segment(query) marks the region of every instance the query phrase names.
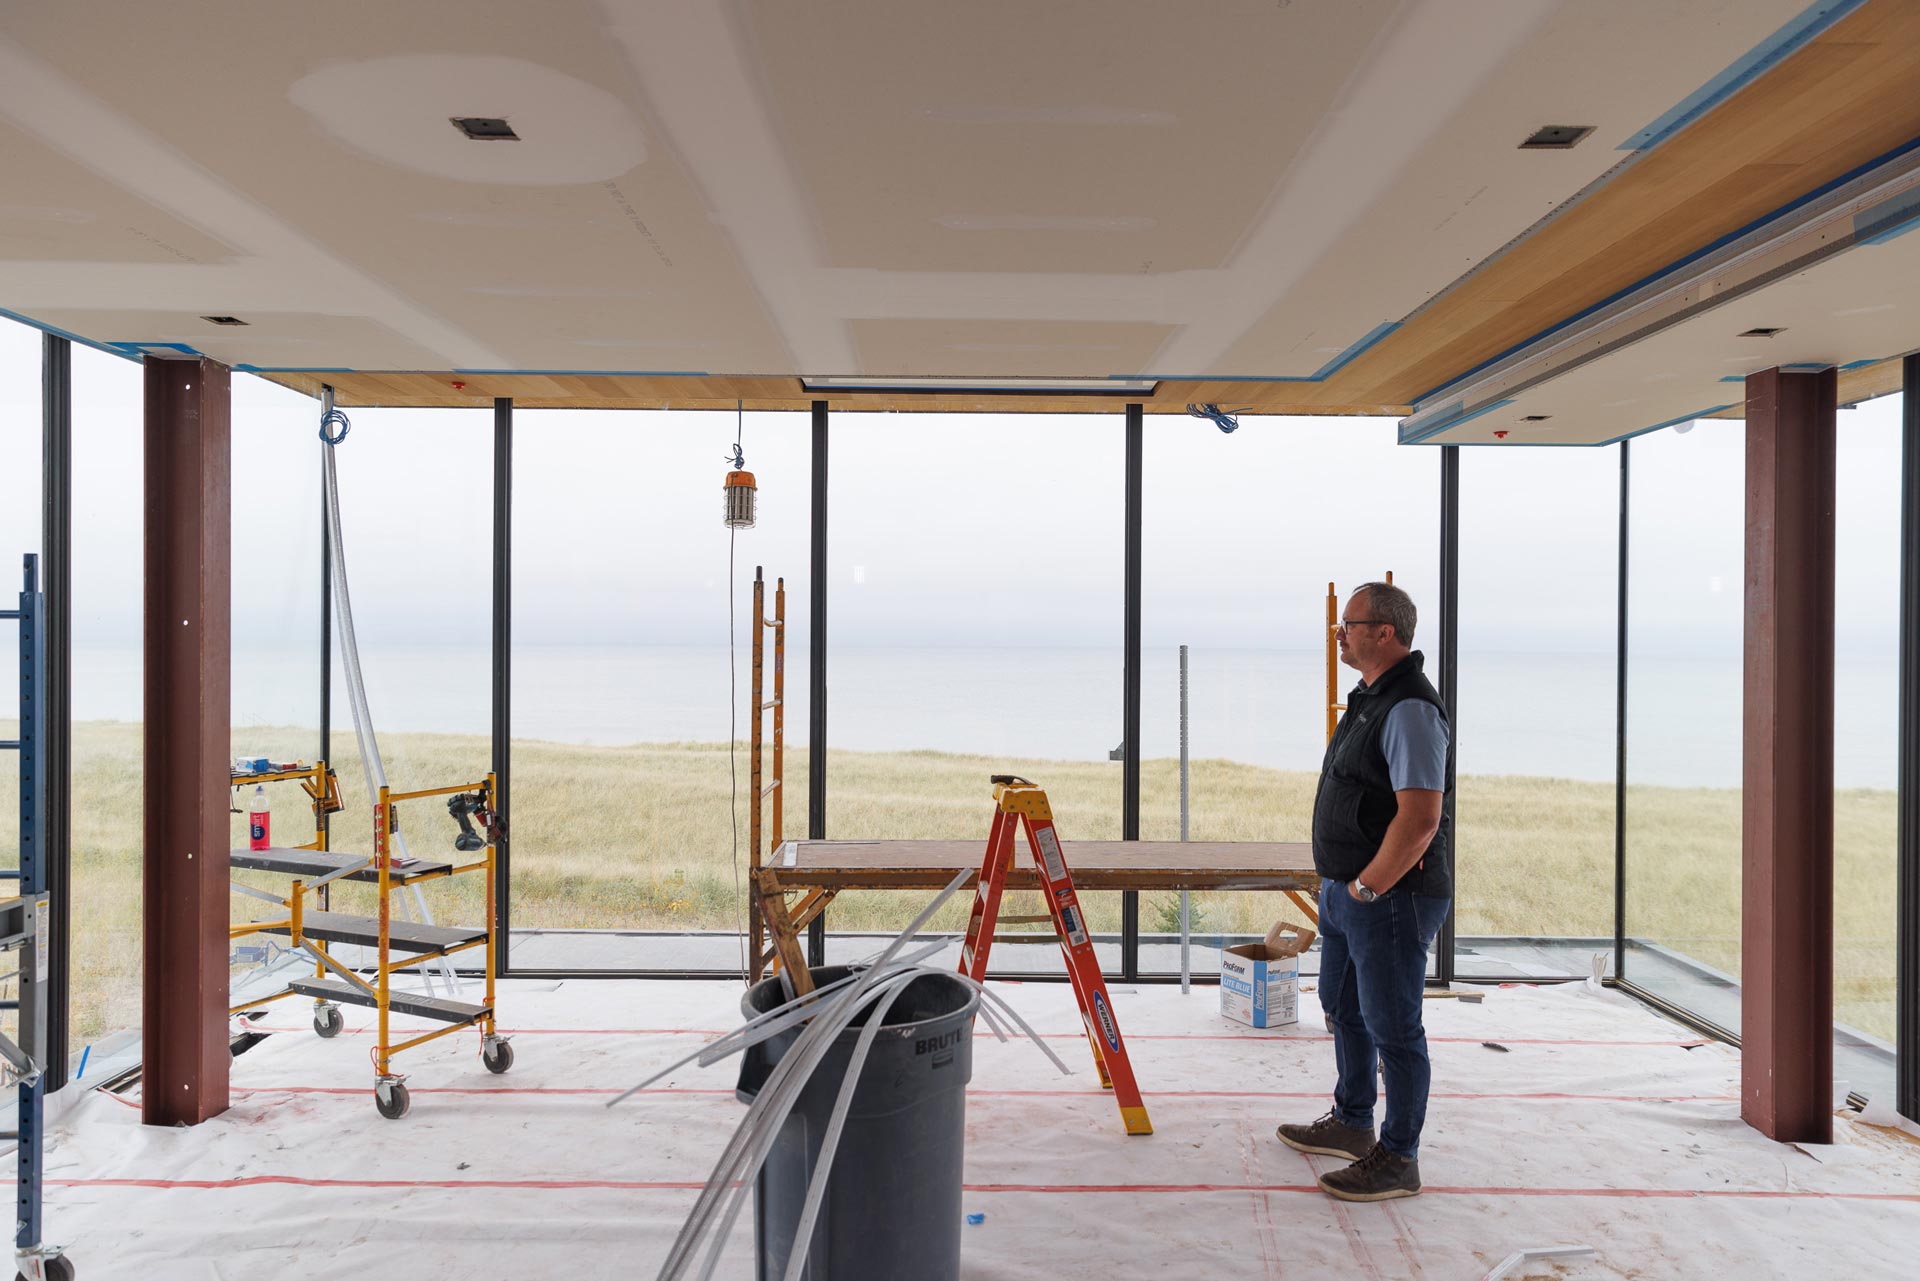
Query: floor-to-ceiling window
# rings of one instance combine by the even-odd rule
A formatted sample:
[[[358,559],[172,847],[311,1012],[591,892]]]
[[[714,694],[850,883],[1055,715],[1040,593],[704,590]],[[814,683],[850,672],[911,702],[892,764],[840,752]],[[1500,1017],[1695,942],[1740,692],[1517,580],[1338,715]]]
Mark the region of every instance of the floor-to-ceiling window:
[[[764,617],[772,619],[783,579],[787,633],[781,837],[805,838],[808,814],[807,694],[810,420],[804,413],[582,412],[516,410],[514,420],[512,791],[512,965],[525,969],[643,969],[739,971],[750,852],[753,578],[764,572]],[[756,484],[756,524],[737,531],[725,527],[723,488],[737,441]],[[764,702],[773,699],[773,631],[764,628]],[[773,796],[766,796],[762,854],[773,849]],[[773,709],[764,710],[765,766],[771,783]]]
[[[1463,978],[1511,978],[1589,973],[1593,953],[1612,954],[1614,911],[1619,453],[1616,448],[1491,448],[1462,450],[1461,478],[1458,699],[1456,717],[1456,973]]]
[[[828,686],[829,690],[826,837],[835,840],[946,838],[985,841],[992,813],[989,774],[1015,772],[1046,787],[1064,842],[1120,836],[1121,765],[1109,755],[1121,744],[1124,419],[1117,405],[1105,415],[836,414],[831,421]],[[863,955],[917,913],[926,896],[871,891],[842,894],[828,910],[831,957]],[[1120,895],[1082,894],[1103,967],[1119,970]],[[1058,948],[1002,944],[993,955],[994,970],[1059,970]],[[969,903],[961,895],[934,927],[963,931]],[[1039,914],[1027,895],[1008,895],[1003,914]]]
[[[41,550],[41,333],[16,322],[0,319],[0,610],[15,610],[23,581],[23,556]],[[0,868],[18,868],[20,851],[19,796],[19,761],[13,752],[0,750]],[[5,660],[5,674],[0,676],[0,741],[19,739],[18,629],[12,621],[0,621],[0,656]],[[0,1031],[13,1036],[17,1031],[17,1015],[9,1012],[0,1015]]]
[[[1898,670],[1902,397],[1896,394],[1838,413],[1836,473],[1834,904],[1834,1008],[1836,1024],[1835,1078],[1862,1095],[1890,1097],[1894,1089],[1897,899]]]
[[[231,756],[268,757],[277,762],[311,762],[320,755],[321,568],[319,408],[312,398],[251,376],[236,373],[231,379],[231,626],[230,630]],[[300,968],[278,937],[250,934],[234,941],[232,983],[236,1001],[268,995],[283,986],[288,967]],[[255,786],[270,808],[270,839],[283,847],[317,839],[312,803],[297,782]],[[245,847],[254,789],[240,788],[233,795],[229,845]],[[268,919],[284,913],[251,896],[234,895],[231,902],[235,921]],[[233,879],[278,894],[286,893],[286,878],[238,871]]]
[[[336,450],[342,534],[352,610],[369,708],[389,786],[402,791],[479,782],[490,768],[491,468],[492,413],[484,410],[348,409],[352,429]],[[343,646],[332,645],[332,756],[346,807],[332,819],[332,848],[353,853],[371,852],[373,798],[348,699]],[[393,894],[395,915],[467,925],[481,920],[484,885],[472,873]],[[427,858],[451,857],[458,829],[440,799],[401,803],[395,853]],[[333,887],[335,910],[372,912],[372,887],[337,881]],[[295,510],[311,508],[304,492]],[[478,965],[478,957],[462,957],[462,965]]]
[[[76,344],[71,351],[72,403],[72,758],[71,1049],[90,1055],[88,1075],[138,1057],[142,966],[142,823],[143,377],[141,364]]]
[[[1705,419],[1636,437],[1631,443],[1629,556],[1625,900],[1623,978],[1730,1030],[1738,1031],[1741,889],[1744,518],[1744,421]]]
[[[1307,841],[1316,779],[1327,739],[1327,586],[1336,584],[1336,610],[1359,584],[1391,574],[1421,611],[1414,645],[1432,657],[1438,634],[1438,450],[1398,447],[1392,420],[1243,417],[1232,435],[1196,418],[1154,415],[1146,422],[1143,496],[1142,839],[1171,840],[1181,837],[1179,647],[1188,646],[1188,837],[1194,840]],[[1191,965],[1197,973],[1217,973],[1220,946],[1263,935],[1276,918],[1304,919],[1284,895],[1223,891],[1190,896]],[[1155,891],[1141,895],[1142,971],[1166,973],[1178,968],[1179,894]],[[1341,702],[1358,677],[1336,666],[1333,683]]]

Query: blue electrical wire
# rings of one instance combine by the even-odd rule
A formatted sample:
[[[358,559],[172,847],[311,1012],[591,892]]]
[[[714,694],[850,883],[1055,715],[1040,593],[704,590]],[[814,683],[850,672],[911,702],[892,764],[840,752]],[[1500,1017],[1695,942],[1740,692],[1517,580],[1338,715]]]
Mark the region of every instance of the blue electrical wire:
[[[1189,403],[1186,407],[1188,413],[1193,416],[1210,420],[1224,433],[1230,434],[1238,428],[1237,416],[1222,412],[1216,404],[1197,404]]]
[[[320,438],[330,445],[337,445],[345,439],[351,429],[348,417],[340,410],[335,408],[327,411],[321,417],[319,432]],[[328,428],[336,424],[339,428],[338,435],[330,435]]]

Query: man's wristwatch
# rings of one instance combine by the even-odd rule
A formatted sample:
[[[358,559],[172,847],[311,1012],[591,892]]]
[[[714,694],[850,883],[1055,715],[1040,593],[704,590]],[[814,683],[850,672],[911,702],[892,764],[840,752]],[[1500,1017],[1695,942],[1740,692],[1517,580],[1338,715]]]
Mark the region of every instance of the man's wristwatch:
[[[1356,876],[1350,883],[1352,896],[1363,902],[1373,902],[1380,897],[1378,893],[1368,887]]]

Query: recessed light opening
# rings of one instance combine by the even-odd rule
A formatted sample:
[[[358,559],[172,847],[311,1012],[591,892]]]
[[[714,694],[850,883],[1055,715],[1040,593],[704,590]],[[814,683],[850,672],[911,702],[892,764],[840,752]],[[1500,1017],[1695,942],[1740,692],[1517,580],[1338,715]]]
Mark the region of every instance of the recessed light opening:
[[[219,315],[204,315],[199,318],[209,323],[222,326],[245,326],[250,323],[236,317]]]
[[[903,393],[908,392],[928,392],[964,395],[1057,394],[1112,396],[1151,394],[1157,386],[1157,380],[1148,378],[1032,378],[976,379],[941,376],[810,376],[802,379],[802,389],[812,391]]]
[[[1544,414],[1521,416],[1520,422],[1534,423],[1547,421],[1553,416]]]
[[[468,117],[451,117],[450,122],[470,140],[520,140],[505,118]]]
[[[1757,327],[1742,332],[1736,336],[1747,338],[1762,338],[1774,336],[1784,331],[1784,327]]]
[[[1570,149],[1594,131],[1594,126],[1553,125],[1540,128],[1519,145],[1521,149]]]

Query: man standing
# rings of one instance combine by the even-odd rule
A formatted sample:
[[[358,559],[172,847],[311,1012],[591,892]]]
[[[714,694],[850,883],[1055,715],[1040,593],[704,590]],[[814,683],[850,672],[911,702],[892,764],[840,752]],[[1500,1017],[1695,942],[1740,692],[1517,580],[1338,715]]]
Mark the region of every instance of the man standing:
[[[1337,1074],[1333,1108],[1317,1122],[1279,1125],[1278,1138],[1299,1151],[1350,1158],[1353,1164],[1319,1178],[1321,1190],[1344,1201],[1375,1201],[1418,1194],[1421,1188],[1417,1159],[1431,1076],[1422,1016],[1428,950],[1446,915],[1453,890],[1443,803],[1452,786],[1449,725],[1437,693],[1423,674],[1423,655],[1411,649],[1417,613],[1406,591],[1377,581],[1357,588],[1346,604],[1337,632],[1341,660],[1361,674],[1324,757],[1313,815],[1313,854],[1322,883],[1319,904],[1322,953],[1318,991],[1335,1047]],[[1387,1098],[1384,1126],[1375,1141],[1376,1060],[1383,1066]]]

